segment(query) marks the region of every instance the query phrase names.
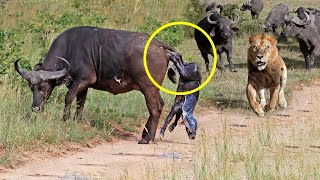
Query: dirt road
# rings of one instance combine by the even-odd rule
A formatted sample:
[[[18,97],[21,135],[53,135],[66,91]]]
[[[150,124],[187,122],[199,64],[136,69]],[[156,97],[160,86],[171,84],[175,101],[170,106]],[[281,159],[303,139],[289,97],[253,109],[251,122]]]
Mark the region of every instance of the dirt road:
[[[80,152],[72,154],[68,154],[59,158],[51,158],[43,160],[33,160],[23,167],[11,171],[4,174],[0,174],[1,179],[91,179],[95,178],[102,179],[116,179],[128,177],[135,179],[143,177],[148,177],[148,173],[159,174],[164,171],[167,166],[173,162],[173,155],[175,158],[175,162],[181,169],[193,167],[191,162],[195,142],[188,139],[184,127],[180,125],[172,133],[166,132],[164,141],[160,141],[158,135],[155,142],[148,145],[137,145],[138,137],[134,137],[124,141],[123,140],[113,143],[102,144],[96,147]],[[279,110],[266,117],[258,117],[252,114],[248,115],[230,112],[223,112],[216,110],[209,110],[203,115],[197,115],[199,121],[200,127],[199,131],[205,131],[208,135],[212,136],[218,131],[222,129],[221,118],[228,118],[228,124],[229,128],[250,129],[257,123],[267,119],[271,119],[278,123],[294,121],[298,119],[309,118],[315,115],[320,108],[320,81],[316,81],[309,86],[301,85],[297,85],[293,93],[291,100],[288,101],[289,105],[286,110]],[[149,172],[149,169],[158,169],[158,172]]]

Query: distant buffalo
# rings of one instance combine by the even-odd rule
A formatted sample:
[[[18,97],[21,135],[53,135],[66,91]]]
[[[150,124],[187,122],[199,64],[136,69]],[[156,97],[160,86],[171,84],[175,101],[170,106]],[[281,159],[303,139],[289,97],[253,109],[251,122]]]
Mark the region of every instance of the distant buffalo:
[[[315,58],[320,55],[320,15],[316,15],[318,14],[302,8],[298,11],[298,16],[292,16],[287,18],[286,21],[286,27],[282,33],[281,34],[286,37],[297,37],[298,41],[299,41],[300,49],[304,56],[306,64],[306,69],[310,70],[311,69],[315,67]]]
[[[277,28],[280,26],[284,27],[286,18],[287,18],[289,10],[287,5],[285,4],[279,4],[275,6],[271,9],[271,10],[263,26],[262,27],[266,33],[267,32],[270,31],[271,28],[273,31],[273,33],[277,33]]]
[[[218,13],[215,12],[210,14],[206,17],[201,20],[197,25],[209,34],[215,45],[217,52],[219,56],[218,69],[223,72],[224,66],[224,62],[222,58],[222,54],[224,51],[227,55],[227,59],[229,63],[231,72],[236,72],[236,69],[232,59],[232,34],[238,34],[239,29],[233,26],[238,23],[239,19],[239,15],[237,15],[237,19],[234,21],[224,17]],[[205,62],[206,66],[206,71],[209,72],[209,63],[208,54],[213,55],[213,51],[210,43],[206,37],[200,31],[196,29],[194,33],[195,38],[198,47]]]
[[[114,94],[125,93],[134,90],[142,92],[144,96],[150,115],[143,131],[142,138],[139,143],[144,144],[149,143],[150,140],[154,140],[160,115],[164,104],[157,87],[153,85],[147,76],[144,68],[142,58],[145,45],[149,35],[143,33],[92,27],[75,27],[64,32],[57,37],[52,44],[47,55],[42,64],[39,64],[30,72],[23,69],[18,65],[18,60],[14,63],[16,71],[28,82],[33,94],[32,110],[36,112],[42,111],[44,103],[49,97],[54,88],[65,83],[69,89],[65,97],[65,106],[63,115],[63,119],[66,120],[70,117],[70,110],[73,100],[77,98],[76,102],[77,104],[76,117],[81,118],[88,90],[88,88],[92,88],[110,92]],[[168,64],[167,49],[173,50],[167,45],[155,39],[151,44],[148,51],[147,60],[149,70],[155,81],[162,84],[166,73]]]
[[[260,14],[263,9],[264,4],[263,4],[262,0],[246,0],[243,4],[241,8],[239,9],[242,11],[250,10],[252,18],[253,19],[258,19]]]

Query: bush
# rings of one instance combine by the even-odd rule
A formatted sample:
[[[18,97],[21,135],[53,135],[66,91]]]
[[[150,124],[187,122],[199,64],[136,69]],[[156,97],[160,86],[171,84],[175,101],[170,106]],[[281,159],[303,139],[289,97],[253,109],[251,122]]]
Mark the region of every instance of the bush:
[[[171,46],[174,47],[178,46],[182,42],[184,35],[184,31],[182,26],[172,26],[165,29],[158,34],[157,34],[156,38],[162,41],[167,43]],[[138,27],[138,31],[145,32],[149,34],[150,35],[164,24],[166,23],[164,23],[159,21],[153,17],[152,16],[148,16],[144,18],[144,23],[140,26]],[[171,22],[175,21],[179,21],[180,20],[173,19],[169,21]]]
[[[183,15],[184,21],[187,21],[196,24],[204,17],[203,11],[204,7],[200,1],[201,0],[189,0],[189,2],[185,8],[184,11]],[[186,27],[184,28],[185,34],[185,35],[189,37],[193,37],[194,31],[194,29],[192,28]]]

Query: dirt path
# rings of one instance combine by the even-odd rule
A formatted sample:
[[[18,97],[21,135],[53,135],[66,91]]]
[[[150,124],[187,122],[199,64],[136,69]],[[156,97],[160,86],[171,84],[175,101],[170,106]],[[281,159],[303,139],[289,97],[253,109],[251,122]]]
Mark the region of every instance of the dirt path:
[[[113,143],[103,144],[89,150],[58,158],[53,158],[42,160],[35,160],[23,167],[4,174],[0,174],[1,179],[86,179],[99,178],[117,179],[127,176],[134,179],[148,176],[148,167],[152,167],[160,171],[155,174],[161,174],[165,169],[167,165],[173,162],[172,155],[176,158],[175,163],[179,164],[179,168],[185,168],[192,166],[191,159],[195,141],[190,141],[187,137],[184,127],[178,126],[172,134],[167,130],[164,141],[160,141],[157,133],[156,141],[148,145],[137,145],[138,136],[125,141],[120,141]],[[199,131],[205,131],[208,135],[215,135],[222,127],[221,118],[228,118],[229,128],[241,130],[249,130],[255,127],[255,125],[263,120],[272,120],[276,123],[283,124],[291,123],[299,119],[312,117],[320,110],[320,81],[316,81],[309,86],[297,85],[293,93],[292,99],[289,102],[289,106],[286,110],[274,112],[272,115],[261,118],[254,115],[246,115],[237,113],[208,110],[205,115],[197,115],[199,121],[200,127]]]

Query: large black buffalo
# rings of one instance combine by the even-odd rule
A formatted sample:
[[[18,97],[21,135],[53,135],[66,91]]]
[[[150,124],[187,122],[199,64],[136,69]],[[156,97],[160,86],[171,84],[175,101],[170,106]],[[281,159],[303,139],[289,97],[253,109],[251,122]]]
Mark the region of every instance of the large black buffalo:
[[[36,112],[42,111],[44,102],[50,95],[54,87],[66,83],[69,89],[65,97],[65,106],[63,115],[63,119],[66,120],[70,117],[70,110],[73,99],[77,98],[77,103],[76,118],[81,118],[88,88],[92,88],[110,92],[114,94],[124,93],[133,90],[141,91],[144,95],[148,110],[150,114],[142,134],[142,138],[138,143],[145,144],[154,139],[159,119],[164,103],[160,95],[159,90],[148,78],[144,69],[143,62],[143,51],[149,35],[143,33],[109,29],[104,29],[93,27],[75,27],[64,32],[55,39],[50,48],[48,54],[45,58],[42,64],[38,64],[32,71],[28,72],[17,65],[18,61],[15,62],[15,69],[22,77],[28,81],[33,94],[33,99],[32,110]],[[151,74],[157,83],[162,84],[166,73],[168,64],[167,49],[172,50],[168,45],[157,40],[153,40],[149,48],[147,57],[148,67]]]
[[[197,25],[207,32],[213,41],[215,45],[218,56],[219,54],[218,68],[221,72],[224,68],[224,62],[221,55],[224,51],[227,55],[227,59],[229,63],[231,71],[236,72],[235,66],[234,66],[232,58],[232,34],[238,33],[239,29],[233,26],[239,21],[239,16],[237,13],[237,20],[233,21],[229,19],[225,18],[217,12],[213,12],[206,17],[201,20]],[[200,31],[196,29],[194,35],[198,47],[205,62],[206,66],[206,71],[209,72],[209,63],[208,54],[213,55],[213,51],[210,43],[208,39]]]
[[[315,62],[316,56],[320,56],[320,15],[316,11],[312,11],[309,9],[299,8],[297,12],[297,16],[291,16],[286,19],[286,26],[281,34],[285,37],[297,37],[300,47],[300,49],[305,59],[306,65],[306,69],[310,70],[315,67]]]

